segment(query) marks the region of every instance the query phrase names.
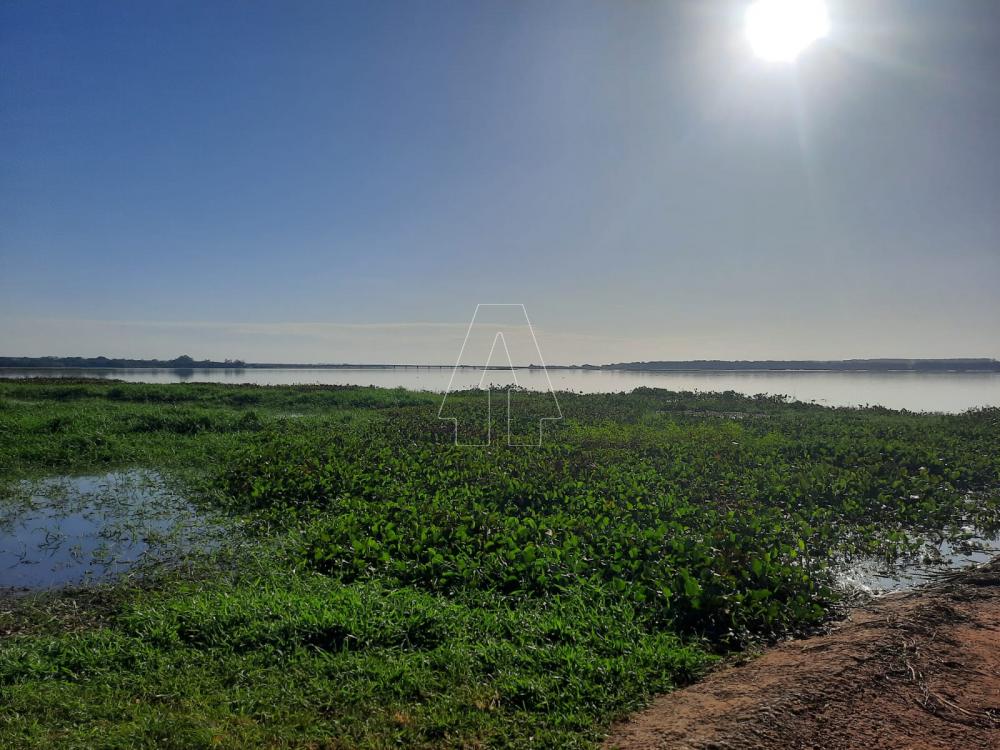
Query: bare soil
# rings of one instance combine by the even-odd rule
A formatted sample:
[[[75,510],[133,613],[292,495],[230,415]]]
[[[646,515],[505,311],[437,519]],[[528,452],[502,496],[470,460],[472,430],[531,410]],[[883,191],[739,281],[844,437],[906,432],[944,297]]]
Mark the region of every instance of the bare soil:
[[[822,748],[828,750],[1000,750],[1000,559],[987,565],[971,569],[917,590],[885,597],[857,610],[826,634],[780,644],[744,665],[721,668],[693,686],[657,698],[647,710],[614,727],[604,747],[608,750],[733,750]]]

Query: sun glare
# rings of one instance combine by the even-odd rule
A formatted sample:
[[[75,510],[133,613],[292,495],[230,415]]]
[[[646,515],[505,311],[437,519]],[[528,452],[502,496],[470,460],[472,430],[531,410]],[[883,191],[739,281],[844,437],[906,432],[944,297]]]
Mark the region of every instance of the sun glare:
[[[745,17],[746,35],[755,54],[765,60],[779,62],[793,62],[809,46],[817,40],[826,36],[830,27],[827,9],[823,0],[757,0],[747,9]]]

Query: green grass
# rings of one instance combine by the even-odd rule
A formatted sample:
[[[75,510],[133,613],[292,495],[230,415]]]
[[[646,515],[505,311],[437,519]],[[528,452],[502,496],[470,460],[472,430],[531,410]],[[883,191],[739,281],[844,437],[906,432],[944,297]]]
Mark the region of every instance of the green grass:
[[[629,395],[561,396],[564,421],[547,427],[543,448],[455,447],[450,424],[437,420],[437,395],[365,388],[160,385],[49,381],[0,383],[0,481],[141,466],[164,472],[196,501],[239,518],[240,537],[206,562],[96,591],[0,599],[0,747],[592,747],[611,720],[639,707],[650,695],[690,681],[717,658],[759,640],[807,629],[827,619],[839,596],[830,584],[830,561],[871,553],[892,559],[913,549],[922,533],[957,533],[966,524],[996,529],[1000,504],[1000,410],[952,416],[816,407],[764,397],[641,390]],[[448,400],[469,438],[484,437],[479,396],[468,392]]]

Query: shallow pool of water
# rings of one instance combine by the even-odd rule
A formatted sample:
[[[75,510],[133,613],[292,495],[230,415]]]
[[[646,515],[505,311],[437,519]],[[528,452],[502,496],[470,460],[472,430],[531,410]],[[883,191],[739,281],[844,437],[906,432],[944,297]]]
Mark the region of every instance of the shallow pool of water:
[[[169,490],[158,473],[145,471],[129,471],[90,476],[65,476],[19,483],[8,489],[0,500],[0,588],[40,589],[108,580],[133,570],[138,564],[156,562],[206,544],[206,531],[212,526],[190,503]]]
[[[848,592],[876,596],[889,593],[908,590],[932,581],[944,574],[972,566],[985,563],[1000,555],[1000,535],[972,536],[964,540],[925,545],[924,552],[892,566],[885,565],[884,561],[864,560],[845,565],[837,574],[837,582]]]

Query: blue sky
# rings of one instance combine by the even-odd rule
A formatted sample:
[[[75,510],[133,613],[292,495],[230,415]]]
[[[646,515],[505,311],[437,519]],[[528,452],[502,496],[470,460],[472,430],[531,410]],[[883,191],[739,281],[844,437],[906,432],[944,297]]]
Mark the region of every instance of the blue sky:
[[[525,303],[550,363],[644,359],[894,356],[1000,356],[1000,176],[1000,8],[988,0],[829,2],[834,29],[793,65],[765,63],[750,55],[741,26],[745,3],[733,1],[589,2],[32,2],[0,3],[0,354],[235,357],[258,361],[453,361],[476,303]]]

